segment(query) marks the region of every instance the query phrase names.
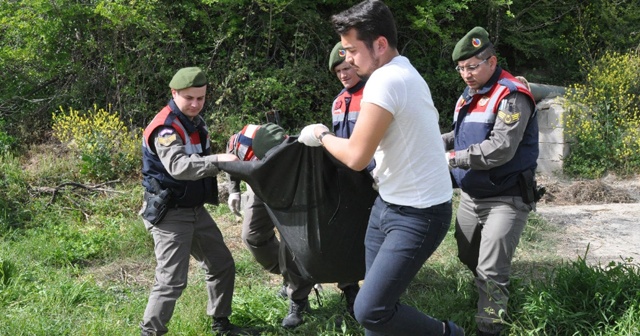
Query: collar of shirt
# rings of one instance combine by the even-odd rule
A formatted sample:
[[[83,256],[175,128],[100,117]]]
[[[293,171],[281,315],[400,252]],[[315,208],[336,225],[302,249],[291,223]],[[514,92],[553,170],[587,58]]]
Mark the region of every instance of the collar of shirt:
[[[366,82],[365,80],[362,80],[357,83],[357,84],[352,87],[346,90],[350,93],[351,94],[352,94],[358,91],[364,86]]]

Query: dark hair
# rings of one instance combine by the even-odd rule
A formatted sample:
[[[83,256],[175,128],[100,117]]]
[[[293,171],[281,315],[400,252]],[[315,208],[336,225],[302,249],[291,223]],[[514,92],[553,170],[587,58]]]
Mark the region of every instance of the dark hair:
[[[475,55],[475,57],[479,58],[480,59],[488,59],[488,58],[493,56],[497,56],[494,46],[490,43],[485,49]]]
[[[382,1],[376,0],[365,0],[342,12],[331,17],[334,30],[340,35],[344,35],[351,29],[355,29],[357,34],[357,39],[364,42],[369,49],[373,49],[373,41],[382,36],[386,38],[390,47],[397,48],[397,32],[395,20],[390,10]]]

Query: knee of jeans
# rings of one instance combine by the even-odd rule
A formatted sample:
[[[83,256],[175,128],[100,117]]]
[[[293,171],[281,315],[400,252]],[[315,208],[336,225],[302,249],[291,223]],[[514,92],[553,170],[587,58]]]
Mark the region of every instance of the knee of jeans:
[[[386,310],[379,309],[375,309],[361,300],[359,302],[358,298],[361,296],[358,296],[354,304],[354,314],[355,318],[364,328],[368,330],[375,331],[379,329],[389,320],[391,316],[391,312],[387,312]]]

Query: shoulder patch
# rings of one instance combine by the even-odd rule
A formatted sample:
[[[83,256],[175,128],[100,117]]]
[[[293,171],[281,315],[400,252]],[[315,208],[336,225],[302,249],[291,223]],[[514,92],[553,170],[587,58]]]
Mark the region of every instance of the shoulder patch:
[[[502,120],[505,124],[510,125],[519,121],[520,117],[520,112],[507,113],[502,110],[501,109],[498,113],[498,118]]]
[[[166,134],[158,137],[158,143],[163,146],[168,146],[172,144],[177,139],[177,135],[174,133],[170,134]]]

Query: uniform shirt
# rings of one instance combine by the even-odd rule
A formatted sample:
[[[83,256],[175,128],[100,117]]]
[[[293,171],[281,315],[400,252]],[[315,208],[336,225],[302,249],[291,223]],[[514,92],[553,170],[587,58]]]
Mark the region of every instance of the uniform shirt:
[[[500,105],[506,107],[508,111],[512,112],[519,111],[521,119],[517,122],[509,124],[505,123],[503,119],[497,118],[492,132],[489,138],[480,143],[469,146],[467,150],[463,151],[457,151],[455,154],[456,165],[460,168],[465,169],[487,170],[504,164],[512,159],[518,147],[518,143],[522,139],[529,120],[534,110],[533,104],[530,98],[524,94],[519,92],[513,92],[503,99]],[[446,150],[451,150],[454,146],[454,130],[442,135]]]
[[[218,195],[216,177],[218,170],[214,163],[219,158],[215,155],[210,155],[210,149],[208,131],[200,115],[192,119],[186,117],[178,108],[171,99],[169,104],[158,113],[144,131],[143,152],[143,185],[151,192],[158,192],[153,185],[153,179],[159,182],[162,188],[170,188],[172,192],[172,201],[178,207],[191,207],[205,203],[218,204]]]
[[[212,177],[218,175],[218,169],[214,164],[217,160],[217,155],[210,155],[204,156],[187,154],[184,143],[181,138],[173,128],[164,126],[158,129],[153,137],[156,153],[167,171],[171,176],[178,180],[197,180],[206,177]]]

